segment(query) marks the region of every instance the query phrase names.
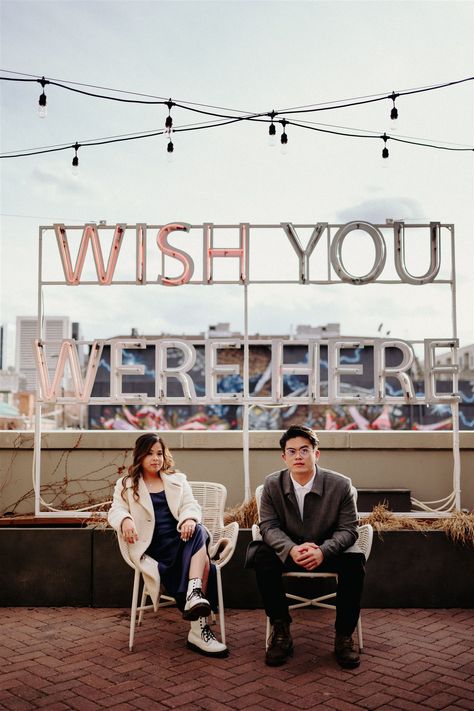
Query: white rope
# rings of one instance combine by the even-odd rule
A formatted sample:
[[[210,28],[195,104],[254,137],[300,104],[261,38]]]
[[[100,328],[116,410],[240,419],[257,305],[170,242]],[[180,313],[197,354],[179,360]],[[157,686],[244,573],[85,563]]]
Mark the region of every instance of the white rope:
[[[455,500],[456,496],[454,490],[449,496],[444,499],[438,501],[422,502],[414,498],[411,499],[412,506],[420,508],[423,511],[431,513],[444,511],[451,512],[456,509],[456,504]],[[437,502],[442,504],[438,507],[432,507],[428,504],[436,504]]]

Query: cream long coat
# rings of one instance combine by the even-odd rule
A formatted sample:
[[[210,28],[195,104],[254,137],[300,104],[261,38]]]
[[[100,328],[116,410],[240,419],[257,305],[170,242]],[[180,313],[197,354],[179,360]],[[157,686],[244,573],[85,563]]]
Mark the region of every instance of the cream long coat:
[[[156,611],[158,604],[160,581],[157,561],[144,554],[151,542],[154,530],[155,522],[154,510],[150,494],[142,478],[139,479],[138,490],[139,497],[138,501],[134,499],[133,494],[132,482],[128,479],[123,497],[123,477],[116,482],[113,498],[113,502],[108,514],[108,520],[110,524],[117,532],[120,549],[125,560],[131,567],[136,568],[142,573]],[[171,512],[177,522],[177,531],[186,519],[192,519],[200,524],[202,516],[201,508],[195,499],[185,475],[181,473],[162,474],[166,499]],[[123,520],[128,517],[133,520],[138,536],[138,542],[129,545],[124,539],[121,533],[121,527]]]

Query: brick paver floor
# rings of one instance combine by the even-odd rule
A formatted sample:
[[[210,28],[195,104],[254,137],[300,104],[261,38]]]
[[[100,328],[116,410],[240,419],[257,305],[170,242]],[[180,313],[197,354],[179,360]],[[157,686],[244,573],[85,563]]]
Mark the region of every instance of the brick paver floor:
[[[295,644],[295,656],[280,668],[269,668],[264,665],[264,613],[260,610],[229,610],[226,617],[228,642],[232,654],[226,659],[212,661],[185,648],[187,627],[175,609],[164,609],[157,615],[147,613],[142,627],[137,629],[133,654],[128,651],[128,610],[79,608],[2,608],[1,614],[0,659],[0,709],[16,710],[43,709],[49,711],[107,709],[116,711],[141,710],[205,709],[209,711],[309,709],[409,711],[416,709],[445,709],[450,711],[474,709],[474,610],[371,609],[363,611],[364,651],[361,666],[355,670],[340,670],[332,656],[332,637],[333,613],[325,610],[306,610],[295,613],[292,628]]]

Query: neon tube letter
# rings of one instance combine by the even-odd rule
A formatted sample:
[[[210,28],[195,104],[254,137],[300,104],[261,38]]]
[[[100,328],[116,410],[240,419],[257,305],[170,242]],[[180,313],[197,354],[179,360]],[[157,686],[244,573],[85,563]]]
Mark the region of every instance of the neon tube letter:
[[[50,383],[43,342],[35,338],[34,345],[34,352],[40,389],[41,399],[46,402],[54,402],[61,393],[61,383],[64,377],[65,365],[68,361],[72,379],[75,399],[81,403],[88,403],[95,379],[103,347],[103,341],[94,340],[92,344],[85,378],[83,381],[77,349],[77,343],[70,338],[62,341],[54,375],[52,383]]]
[[[194,271],[194,263],[190,255],[179,249],[172,247],[168,242],[168,236],[175,231],[182,231],[189,232],[190,228],[190,224],[180,223],[169,223],[160,229],[157,236],[157,244],[162,253],[179,261],[183,266],[183,272],[179,277],[169,278],[163,275],[158,278],[158,282],[166,286],[178,286],[189,282],[193,275]]]
[[[374,386],[378,403],[399,403],[404,401],[410,403],[417,402],[412,381],[409,375],[405,372],[412,367],[414,359],[414,353],[412,347],[404,341],[400,340],[377,340],[374,345]],[[399,380],[404,396],[386,396],[386,377],[393,377]],[[395,348],[402,352],[403,357],[401,362],[396,366],[386,366],[386,350],[389,348]]]
[[[248,223],[240,223],[239,228],[239,248],[216,248],[213,246],[214,230],[214,225],[206,222],[203,226],[203,249],[204,279],[205,283],[209,284],[213,284],[213,271],[212,266],[214,258],[219,257],[227,258],[232,257],[239,257],[240,271],[239,281],[244,284],[248,282],[249,251],[248,247],[249,235],[249,227]]]
[[[108,261],[107,270],[105,270],[102,250],[98,233],[97,226],[92,224],[85,225],[77,257],[75,268],[73,268],[65,226],[61,224],[54,224],[54,228],[66,281],[69,285],[79,285],[89,243],[91,241],[95,265],[99,284],[108,285],[112,283],[113,278],[125,230],[125,224],[116,224]]]
[[[341,280],[356,285],[361,285],[369,283],[376,280],[383,270],[386,259],[386,246],[382,234],[375,226],[370,223],[364,222],[350,222],[339,229],[332,241],[330,252],[330,256],[333,267]],[[366,232],[372,239],[375,249],[375,260],[371,270],[364,275],[360,276],[354,276],[347,271],[342,260],[342,251],[343,243],[348,234],[355,230],[361,230]]]
[[[188,374],[194,365],[196,358],[196,352],[193,346],[183,341],[177,340],[163,340],[156,343],[156,352],[155,356],[156,360],[156,400],[166,404],[167,394],[167,383],[169,378],[174,377],[181,383],[183,390],[183,397],[188,404],[196,399],[195,387],[192,379]],[[179,350],[183,353],[184,357],[183,361],[178,367],[168,367],[168,350],[172,348]]]
[[[314,228],[305,251],[303,247],[292,223],[280,223],[297,255],[299,260],[299,281],[303,284],[309,280],[309,258],[317,245],[323,233],[327,228],[327,223],[317,223]]]

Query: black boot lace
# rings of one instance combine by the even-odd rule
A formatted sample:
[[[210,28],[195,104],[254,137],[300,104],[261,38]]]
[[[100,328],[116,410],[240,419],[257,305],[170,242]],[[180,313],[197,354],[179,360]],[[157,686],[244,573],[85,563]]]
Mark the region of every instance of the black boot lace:
[[[187,602],[197,598],[200,599],[203,597],[201,588],[194,588],[187,598]]]
[[[204,642],[207,643],[216,639],[209,625],[206,624],[202,629],[201,636]]]

